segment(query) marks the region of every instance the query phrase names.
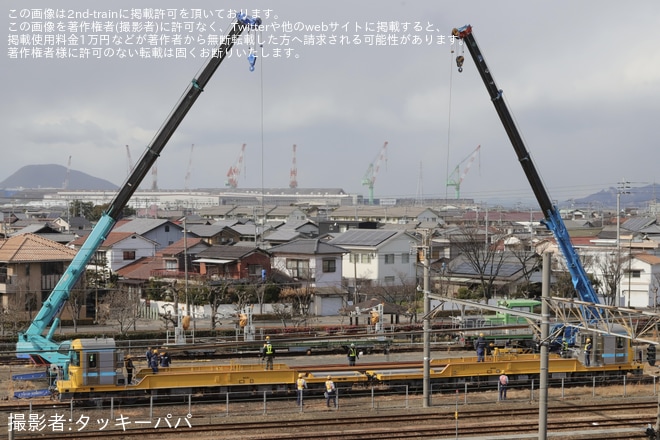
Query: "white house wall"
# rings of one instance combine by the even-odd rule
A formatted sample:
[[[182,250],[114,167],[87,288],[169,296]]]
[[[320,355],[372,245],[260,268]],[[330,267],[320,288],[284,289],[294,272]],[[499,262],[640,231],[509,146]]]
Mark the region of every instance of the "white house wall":
[[[309,265],[310,273],[314,274],[315,279],[311,284],[319,288],[328,288],[332,287],[341,288],[342,278],[342,261],[340,256],[334,255],[302,256],[304,255],[279,255],[272,258],[272,267],[281,271],[291,277],[295,274],[287,268],[286,263],[287,259],[305,260],[309,261]],[[322,260],[331,258],[336,260],[336,271],[333,273],[324,273],[322,269],[323,267]]]
[[[115,272],[119,269],[143,257],[153,257],[156,252],[156,244],[137,235],[135,239],[129,237],[114,244],[111,250],[107,251],[106,254],[108,265],[111,271]],[[135,259],[131,260],[123,260],[124,251],[135,251]]]
[[[385,284],[390,283],[394,284],[413,283],[416,279],[416,259],[415,254],[411,254],[411,249],[415,244],[411,244],[411,237],[404,234],[390,240],[378,248],[354,247],[341,245],[353,254],[364,254],[371,255],[371,261],[367,263],[360,261],[355,263],[351,261],[351,254],[344,255],[342,262],[342,271],[345,277],[350,279],[353,278],[372,280],[375,284]],[[388,254],[394,254],[394,263],[390,264],[385,264],[385,259]],[[404,253],[408,258],[408,263],[403,263],[403,257]]]
[[[320,256],[319,254],[313,261],[310,261],[310,265],[314,264],[315,268],[309,267],[315,274],[315,286],[319,288],[330,288],[332,287],[341,288],[342,278],[342,260],[341,256],[331,255]],[[336,268],[335,272],[323,272],[323,259],[334,259]]]
[[[402,235],[393,239],[380,248],[378,252],[378,281],[381,283],[387,283],[394,278],[393,284],[403,284],[414,283],[416,280],[416,257],[414,253],[411,256],[411,244],[410,237],[406,235]],[[385,264],[385,255],[394,255],[394,263],[390,264]],[[407,259],[407,264],[404,260],[404,255]]]
[[[657,302],[659,293],[654,290],[658,288],[660,274],[660,265],[652,265],[633,258],[630,262],[630,272],[640,271],[640,278],[631,277],[627,267],[623,266],[624,273],[620,283],[620,289],[619,306],[624,307],[653,307]]]

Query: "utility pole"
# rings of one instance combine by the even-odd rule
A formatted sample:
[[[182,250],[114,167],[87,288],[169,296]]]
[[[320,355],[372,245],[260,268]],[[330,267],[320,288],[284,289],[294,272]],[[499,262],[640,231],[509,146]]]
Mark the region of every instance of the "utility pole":
[[[548,251],[543,253],[542,274],[542,310],[540,360],[540,387],[539,410],[539,423],[538,440],[547,440],[547,425],[548,403],[548,381],[549,363],[548,354],[549,324],[549,307],[551,276],[551,255]]]
[[[430,235],[429,231],[425,230],[423,234],[423,242],[421,247],[423,254],[423,288],[424,302],[423,337],[423,408],[430,407],[430,398],[431,396],[430,389],[430,303],[429,293],[430,277],[430,253],[429,249]]]
[[[618,183],[617,196],[616,231],[616,269],[620,274],[621,268],[621,257],[620,234],[620,200],[621,194],[629,194],[630,192],[626,190],[630,188],[629,182],[624,179]],[[620,283],[617,281],[617,286],[616,293],[619,298],[621,297]],[[616,276],[618,281],[620,278],[620,276]],[[620,299],[618,299],[620,305],[622,303]],[[627,305],[630,307],[630,304]]]

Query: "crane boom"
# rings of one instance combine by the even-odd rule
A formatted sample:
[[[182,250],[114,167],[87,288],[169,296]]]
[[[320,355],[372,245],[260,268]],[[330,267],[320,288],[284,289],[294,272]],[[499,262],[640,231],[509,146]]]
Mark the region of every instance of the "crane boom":
[[[55,343],[52,337],[59,324],[59,315],[67,300],[73,287],[80,278],[86,267],[119,218],[122,212],[160,154],[219,66],[224,60],[242,32],[249,27],[259,26],[262,20],[239,13],[229,32],[220,45],[215,49],[197,78],[193,81],[157,133],[106,210],[97,223],[26,331],[18,334],[17,355],[39,356],[49,362],[63,367],[67,375],[68,357],[67,350],[58,351],[60,344]],[[47,335],[42,334],[51,325]]]
[[[373,205],[374,186],[375,182],[377,176],[382,162],[387,160],[386,154],[388,142],[385,141],[376,159],[370,163],[368,168],[362,180],[362,185],[368,186],[369,192],[369,204]]]
[[[462,182],[469,171],[473,163],[480,151],[481,146],[479,144],[476,149],[467,157],[462,160],[456,167],[449,178],[446,186],[455,186],[456,199],[460,199],[460,187]],[[467,164],[461,173],[460,166],[467,161]]]
[[[242,144],[242,146],[239,155],[235,164],[230,167],[227,173],[227,179],[225,185],[233,188],[237,188],[238,184],[238,179],[240,175],[241,169],[243,165],[243,161],[244,153],[246,146],[246,144]]]
[[[542,222],[553,234],[564,257],[575,289],[582,301],[597,304],[601,303],[572,244],[564,223],[557,208],[553,205],[539,175],[512,116],[503,98],[503,92],[497,86],[473,35],[471,26],[467,25],[460,28],[455,28],[452,32],[453,36],[464,41],[474,61],[499,117],[512,144],[522,167],[545,217]],[[599,317],[598,309],[592,308],[584,312],[589,319],[595,319]],[[460,73],[464,59],[460,54],[456,60]]]
[[[298,187],[297,176],[297,169],[296,152],[296,148],[297,150],[296,144],[293,144],[293,149],[292,164],[290,172],[290,178],[289,187],[293,189]]]
[[[184,185],[185,191],[189,191],[189,186],[191,175],[193,160],[193,156],[194,144],[191,144],[191,146],[188,165],[185,176],[185,180]]]

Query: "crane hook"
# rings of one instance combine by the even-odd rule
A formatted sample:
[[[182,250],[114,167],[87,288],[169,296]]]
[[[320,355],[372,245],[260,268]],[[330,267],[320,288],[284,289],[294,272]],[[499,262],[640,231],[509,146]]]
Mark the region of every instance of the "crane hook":
[[[257,58],[257,57],[253,52],[248,55],[248,61],[250,65],[249,69],[250,71],[254,71],[255,69],[255,65]]]
[[[456,61],[459,73],[463,71],[464,56],[460,55],[456,57]]]

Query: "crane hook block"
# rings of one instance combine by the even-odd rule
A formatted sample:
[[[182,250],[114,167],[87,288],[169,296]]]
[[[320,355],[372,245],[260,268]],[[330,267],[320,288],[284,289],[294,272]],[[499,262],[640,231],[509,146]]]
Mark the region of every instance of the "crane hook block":
[[[249,69],[250,71],[254,71],[255,69],[255,65],[257,58],[257,57],[254,53],[250,53],[248,56],[248,61],[250,65]]]
[[[456,57],[456,61],[459,73],[463,71],[464,56],[460,55]]]

